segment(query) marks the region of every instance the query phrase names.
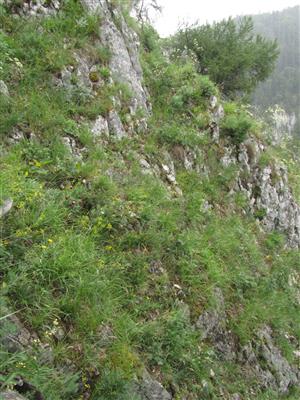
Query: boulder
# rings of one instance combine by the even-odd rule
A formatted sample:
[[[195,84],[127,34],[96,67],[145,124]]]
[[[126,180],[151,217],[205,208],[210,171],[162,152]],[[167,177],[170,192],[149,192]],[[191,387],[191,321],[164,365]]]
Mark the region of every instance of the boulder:
[[[243,347],[239,354],[239,360],[255,376],[261,387],[273,389],[283,395],[288,393],[290,387],[295,386],[300,384],[300,374],[288,362],[283,356],[281,352],[274,342],[272,335],[272,331],[270,327],[266,325],[259,330],[251,341]]]
[[[93,123],[91,129],[91,131],[95,139],[97,139],[103,137],[107,137],[109,136],[109,132],[108,123],[106,119],[100,115],[97,118]]]
[[[147,371],[144,371],[143,375],[141,379],[136,381],[133,385],[132,395],[137,397],[137,399],[144,400],[171,400],[172,398],[171,394],[165,390],[163,386],[157,381],[153,379]]]
[[[232,361],[236,359],[236,346],[234,337],[231,331],[227,329],[226,324],[226,319],[224,299],[222,292],[219,288],[215,288],[214,293],[215,302],[215,306],[202,313],[198,319],[196,323],[196,328],[200,330],[201,334],[202,340],[208,340],[214,347],[218,352],[220,358],[227,360]]]
[[[59,0],[34,0],[22,1],[8,0],[4,0],[4,3],[8,9],[17,14],[24,16],[43,16],[52,15],[59,10],[61,1]]]
[[[14,352],[21,351],[30,346],[33,338],[31,334],[23,325],[18,318],[15,313],[10,313],[6,308],[3,313],[6,316],[0,320],[0,328],[1,336],[0,343],[6,350],[10,352]]]
[[[0,80],[0,95],[2,95],[6,97],[9,97],[9,93],[8,88],[4,81],[2,80]]]
[[[113,136],[118,139],[121,139],[127,136],[127,134],[125,130],[118,114],[115,110],[111,110],[109,113],[108,120],[109,133]]]
[[[25,350],[29,352],[30,351],[38,351],[39,355],[39,358],[42,363],[48,363],[53,361],[53,353],[51,347],[46,343],[42,343],[38,337],[34,332],[30,332],[19,319],[16,313],[11,312],[5,306],[1,310],[2,319],[0,319],[0,347],[6,351],[13,353],[21,352]]]
[[[79,145],[79,144],[75,139],[74,137],[70,136],[64,136],[63,138],[62,136],[62,141],[70,153],[71,154],[76,158],[79,160],[81,160],[83,156],[83,152],[85,151],[85,148]]]
[[[11,199],[6,199],[0,207],[0,218],[2,217],[10,211],[13,205],[13,200]]]
[[[17,392],[10,390],[5,390],[7,391],[0,392],[0,400],[26,400],[25,397],[24,397]]]

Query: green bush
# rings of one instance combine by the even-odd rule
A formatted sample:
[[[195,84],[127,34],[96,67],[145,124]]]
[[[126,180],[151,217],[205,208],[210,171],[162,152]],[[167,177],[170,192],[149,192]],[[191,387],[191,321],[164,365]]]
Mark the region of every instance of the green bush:
[[[157,139],[159,143],[165,144],[163,143],[170,144],[180,144],[184,146],[193,146],[201,143],[201,138],[198,133],[196,129],[189,127],[188,126],[184,128],[179,126],[175,124],[165,124],[156,130],[155,133]]]
[[[253,34],[253,23],[251,17],[245,17],[237,21],[231,18],[209,25],[192,25],[179,30],[169,42],[174,54],[175,59],[182,57],[182,53],[188,53],[192,59],[196,61],[199,73],[206,74],[216,83],[227,96],[234,97],[251,93],[259,82],[265,80],[270,74],[275,66],[275,62],[279,53],[276,41],[272,41],[264,38],[262,36]]]
[[[234,144],[239,144],[243,142],[246,138],[248,133],[255,127],[253,119],[244,112],[239,112],[234,114],[226,115],[221,125],[221,131],[224,136],[230,138]]]
[[[210,81],[208,77],[197,74],[193,64],[187,64],[183,65],[174,63],[168,64],[160,58],[154,58],[154,62],[155,74],[151,73],[148,77],[148,83],[152,95],[155,100],[155,106],[172,114],[182,115],[186,115],[190,117],[194,110],[199,111],[199,108],[206,109],[209,97],[213,95],[217,95],[218,91],[215,85]]]
[[[141,40],[141,44],[146,52],[151,52],[155,50],[159,50],[159,36],[158,34],[152,26],[147,24],[142,27],[140,36]]]

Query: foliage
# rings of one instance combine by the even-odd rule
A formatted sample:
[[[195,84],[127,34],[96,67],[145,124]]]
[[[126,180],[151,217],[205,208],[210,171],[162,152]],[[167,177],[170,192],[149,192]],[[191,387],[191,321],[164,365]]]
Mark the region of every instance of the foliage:
[[[221,126],[222,132],[225,136],[230,137],[234,144],[238,144],[244,141],[247,135],[254,127],[254,122],[249,115],[245,112],[238,112],[236,113],[227,115],[222,122]]]
[[[170,44],[174,57],[180,57],[186,50],[194,58],[197,64],[198,71],[204,74],[208,74],[211,79],[218,84],[224,93],[231,97],[247,95],[253,91],[259,82],[265,80],[273,70],[278,53],[276,41],[271,41],[264,38],[262,36],[253,34],[253,23],[250,17],[246,17],[237,22],[230,18],[214,24],[200,26],[194,25],[183,28],[171,39]]]
[[[145,52],[152,52],[156,49],[159,53],[160,52],[159,41],[159,36],[158,34],[152,26],[148,24],[147,24],[143,26],[143,30],[142,28],[140,33],[141,41],[141,45],[142,45]]]

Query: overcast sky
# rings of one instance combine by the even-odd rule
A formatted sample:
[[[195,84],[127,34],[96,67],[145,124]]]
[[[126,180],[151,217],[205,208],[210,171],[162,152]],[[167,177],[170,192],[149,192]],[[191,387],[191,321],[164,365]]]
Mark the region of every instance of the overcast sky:
[[[164,37],[175,32],[178,25],[184,21],[194,22],[198,19],[201,23],[217,21],[227,17],[240,15],[251,14],[281,10],[288,7],[298,5],[300,2],[299,0],[157,0],[157,3],[163,7],[162,14],[157,16],[157,13],[153,20],[154,24],[160,35]]]

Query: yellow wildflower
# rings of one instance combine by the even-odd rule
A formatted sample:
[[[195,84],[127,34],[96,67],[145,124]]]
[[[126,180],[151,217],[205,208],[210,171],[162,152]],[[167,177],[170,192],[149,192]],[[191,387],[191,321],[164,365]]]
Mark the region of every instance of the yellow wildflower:
[[[35,160],[34,161],[34,165],[39,168],[39,167],[43,166],[42,165],[39,161]]]

